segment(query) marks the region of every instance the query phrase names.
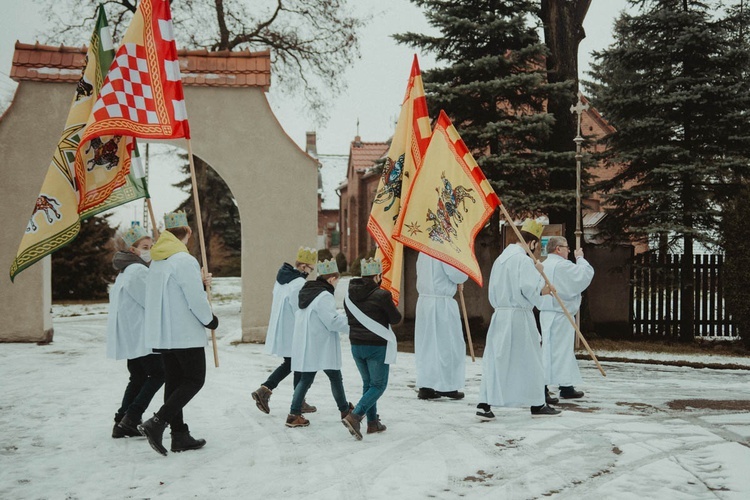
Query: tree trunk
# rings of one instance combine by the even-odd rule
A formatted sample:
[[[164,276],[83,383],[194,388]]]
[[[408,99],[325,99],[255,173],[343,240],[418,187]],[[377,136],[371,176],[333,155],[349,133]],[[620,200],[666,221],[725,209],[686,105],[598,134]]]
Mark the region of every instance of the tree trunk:
[[[574,82],[570,92],[549,98],[547,111],[555,116],[555,122],[548,149],[555,152],[575,151],[575,144],[573,140],[577,134],[577,116],[569,111],[576,100],[575,94],[578,88],[578,51],[579,43],[585,36],[582,24],[592,0],[541,0],[541,16],[544,27],[545,42],[550,52],[546,62],[548,82],[555,83],[569,81]],[[574,203],[570,208],[549,210],[550,223],[565,223],[565,236],[569,242],[575,242],[576,212]],[[566,190],[574,193],[576,189],[576,179],[575,162],[570,169],[563,172],[550,173],[549,190]]]

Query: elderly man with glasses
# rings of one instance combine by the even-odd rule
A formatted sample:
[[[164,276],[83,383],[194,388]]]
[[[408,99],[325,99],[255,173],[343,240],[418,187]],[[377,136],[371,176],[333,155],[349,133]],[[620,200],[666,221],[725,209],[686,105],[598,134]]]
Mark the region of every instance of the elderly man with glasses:
[[[559,386],[561,398],[571,399],[584,397],[584,393],[575,389],[575,385],[581,384],[582,380],[574,352],[575,330],[563,312],[557,300],[551,296],[547,296],[542,299],[540,310],[540,319],[542,334],[542,357],[545,373],[546,386],[555,385]],[[582,292],[588,287],[594,277],[594,269],[584,257],[582,248],[574,251],[575,263],[568,259],[571,251],[566,239],[560,236],[552,236],[547,243],[547,258],[543,264],[545,273],[556,290],[558,295],[571,315],[576,314],[580,308]],[[548,395],[548,399],[555,399]]]

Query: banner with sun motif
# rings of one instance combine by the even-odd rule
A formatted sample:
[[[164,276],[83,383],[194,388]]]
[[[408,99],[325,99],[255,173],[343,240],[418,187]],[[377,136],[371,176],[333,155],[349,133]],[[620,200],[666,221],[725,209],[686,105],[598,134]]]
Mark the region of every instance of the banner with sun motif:
[[[417,57],[415,54],[404,99],[401,108],[399,117],[383,169],[367,225],[368,231],[378,246],[376,257],[382,261],[383,271],[382,288],[391,291],[395,304],[399,302],[403,265],[403,247],[401,243],[393,239],[393,231],[399,220],[402,198],[410,189],[411,181],[422,163],[422,158],[430,141],[431,130],[423,84]]]
[[[85,127],[98,96],[108,69],[114,57],[114,50],[104,9],[100,6],[94,31],[91,37],[81,77],[77,84],[76,89],[63,132],[55,150],[40,192],[34,205],[16,256],[10,267],[11,281],[20,272],[75,239],[80,229],[79,199],[81,195],[76,182],[75,165],[76,153]],[[124,160],[118,149],[107,165],[102,167],[94,165],[96,169],[120,169]]]
[[[474,253],[474,244],[476,236],[483,227],[500,201],[445,112],[441,110],[421,167],[417,172],[410,191],[403,201],[401,218],[404,222],[394,228],[394,238],[409,247],[438,259],[464,272],[482,287],[483,281],[481,271]]]
[[[160,139],[189,138],[189,128],[170,9],[168,0],[141,0],[115,56],[92,111],[76,155],[75,170],[76,180],[83,194],[79,201],[79,210],[85,211],[102,203],[119,187],[123,185],[129,172],[129,163],[122,169],[111,168],[115,157],[130,157],[134,144],[133,138]]]

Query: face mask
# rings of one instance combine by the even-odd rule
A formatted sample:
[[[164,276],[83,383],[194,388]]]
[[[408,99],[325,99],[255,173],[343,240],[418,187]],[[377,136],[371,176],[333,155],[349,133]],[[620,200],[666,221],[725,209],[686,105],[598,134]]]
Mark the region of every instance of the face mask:
[[[150,253],[150,250],[141,250],[140,253],[139,257],[144,261],[149,264],[152,260]]]

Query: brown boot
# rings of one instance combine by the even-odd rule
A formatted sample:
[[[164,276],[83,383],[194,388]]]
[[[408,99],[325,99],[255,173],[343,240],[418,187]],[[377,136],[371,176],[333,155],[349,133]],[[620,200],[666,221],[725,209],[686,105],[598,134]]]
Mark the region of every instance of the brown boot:
[[[310,405],[304,401],[303,402],[301,406],[301,412],[304,413],[313,413],[317,411],[316,407],[312,405]]]
[[[378,415],[376,420],[368,422],[367,430],[367,434],[371,434],[376,433],[383,432],[388,428],[383,424],[382,424],[380,420]]]
[[[362,434],[360,430],[360,425],[364,415],[358,415],[354,412],[350,412],[343,420],[342,418],[342,424],[349,430],[350,434],[358,440],[362,440]]]
[[[310,422],[305,418],[301,415],[289,414],[286,421],[286,426],[291,428],[298,427],[304,427],[309,426]]]
[[[347,409],[343,411],[340,412],[342,421],[349,413],[351,413],[354,409],[354,407],[352,403],[350,401]]]
[[[258,389],[252,393],[252,398],[254,399],[259,410],[269,415],[270,411],[269,402],[272,391],[263,385]]]

